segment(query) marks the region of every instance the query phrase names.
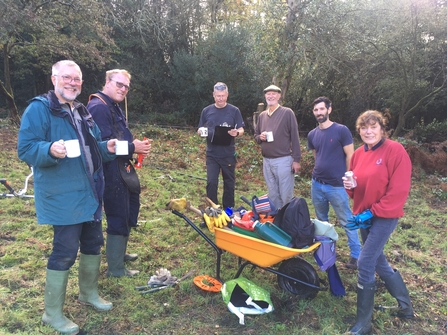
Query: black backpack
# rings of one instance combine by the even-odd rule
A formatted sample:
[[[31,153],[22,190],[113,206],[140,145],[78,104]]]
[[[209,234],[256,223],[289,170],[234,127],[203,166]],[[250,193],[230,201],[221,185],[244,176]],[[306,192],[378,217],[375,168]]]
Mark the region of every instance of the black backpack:
[[[313,244],[315,228],[313,222],[311,221],[307,203],[304,198],[294,197],[289,203],[285,205],[279,210],[274,219],[274,224],[289,234],[292,238],[292,248],[303,248]]]

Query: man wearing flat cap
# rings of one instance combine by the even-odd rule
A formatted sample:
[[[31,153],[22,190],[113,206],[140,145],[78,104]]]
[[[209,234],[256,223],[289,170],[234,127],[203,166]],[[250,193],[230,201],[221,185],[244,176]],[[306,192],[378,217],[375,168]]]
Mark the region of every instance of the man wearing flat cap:
[[[265,98],[267,105],[267,109],[260,114],[255,130],[255,141],[261,145],[263,160],[263,173],[267,185],[269,198],[278,209],[290,202],[294,195],[294,175],[299,172],[301,154],[298,127],[297,121],[294,112],[289,108],[281,106],[279,103],[281,96],[281,89],[277,86],[271,85],[264,89]]]

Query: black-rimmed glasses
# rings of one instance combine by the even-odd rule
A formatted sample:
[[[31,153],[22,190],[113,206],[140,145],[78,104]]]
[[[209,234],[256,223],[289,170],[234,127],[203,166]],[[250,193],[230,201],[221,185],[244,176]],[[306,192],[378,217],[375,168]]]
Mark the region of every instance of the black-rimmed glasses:
[[[84,81],[81,78],[77,77],[74,78],[70,76],[66,75],[53,75],[53,76],[62,78],[62,80],[65,84],[69,84],[73,81],[74,83],[78,85],[82,83]]]
[[[128,85],[126,85],[120,82],[116,81],[112,79],[110,79],[110,81],[114,81],[116,85],[116,87],[120,89],[124,87],[127,92],[130,88],[130,86]]]

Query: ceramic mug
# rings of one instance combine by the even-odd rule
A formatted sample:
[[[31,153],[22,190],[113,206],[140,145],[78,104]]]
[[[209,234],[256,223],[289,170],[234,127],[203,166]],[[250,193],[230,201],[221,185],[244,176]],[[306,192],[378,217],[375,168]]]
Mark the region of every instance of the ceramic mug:
[[[64,141],[64,145],[66,150],[66,156],[69,158],[73,158],[78,157],[81,155],[80,148],[79,140],[77,139],[71,139],[73,140],[68,140]]]
[[[203,137],[207,137],[208,135],[208,128],[206,127],[201,127],[199,128],[200,136]]]
[[[119,139],[116,143],[116,155],[128,155],[128,141],[119,141]]]

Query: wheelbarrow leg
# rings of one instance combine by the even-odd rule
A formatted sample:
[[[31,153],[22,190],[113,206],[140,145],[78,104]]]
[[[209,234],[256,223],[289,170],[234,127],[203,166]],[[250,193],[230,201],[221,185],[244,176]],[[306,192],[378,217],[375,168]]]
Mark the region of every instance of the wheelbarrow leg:
[[[306,298],[313,299],[319,291],[327,290],[327,287],[320,287],[318,275],[311,265],[302,259],[293,258],[295,259],[290,259],[283,262],[278,271],[270,267],[260,267],[248,261],[246,261],[240,265],[235,277],[238,278],[242,273],[247,265],[251,265],[255,268],[258,267],[273,274],[277,275],[280,287],[293,294],[298,295],[302,298]]]
[[[216,278],[219,282],[223,283],[223,282],[220,276],[221,260],[222,250],[218,249],[220,250],[216,250],[217,257],[216,258]]]
[[[172,210],[172,213],[182,218],[210,245],[215,249],[216,253],[216,279],[220,281],[221,283],[223,282],[221,278],[220,278],[221,256],[223,252],[220,248],[218,248],[216,244],[200,229],[186,216],[180,212],[176,210]]]
[[[247,265],[251,264],[253,265],[255,264],[250,263],[252,262],[247,261],[245,262],[240,265],[238,270],[235,276],[235,278],[238,278],[241,274]]]

